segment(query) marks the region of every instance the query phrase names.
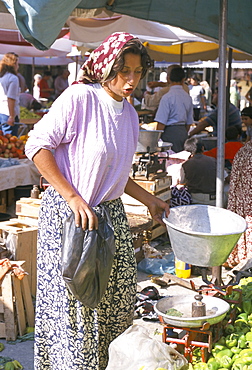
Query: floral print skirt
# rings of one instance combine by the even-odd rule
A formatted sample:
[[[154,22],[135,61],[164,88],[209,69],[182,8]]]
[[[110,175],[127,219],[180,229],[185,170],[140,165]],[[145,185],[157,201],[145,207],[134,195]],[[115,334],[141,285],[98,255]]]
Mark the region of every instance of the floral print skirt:
[[[106,368],[108,360],[108,349],[110,342],[132,324],[136,290],[136,263],[131,234],[123,205],[120,199],[107,202],[115,232],[116,253],[107,289],[99,305],[94,310],[86,307],[74,297],[66,287],[61,275],[61,255],[63,222],[70,215],[71,210],[64,199],[50,186],[45,192],[40,210],[38,241],[38,254],[37,258],[38,280],[36,302],[35,351],[34,370],[102,370]]]

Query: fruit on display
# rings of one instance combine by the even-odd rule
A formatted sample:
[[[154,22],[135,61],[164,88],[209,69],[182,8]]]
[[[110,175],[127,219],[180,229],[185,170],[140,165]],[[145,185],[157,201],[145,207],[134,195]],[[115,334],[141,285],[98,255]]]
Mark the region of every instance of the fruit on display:
[[[0,131],[0,157],[3,158],[14,158],[21,159],[26,158],[24,151],[26,140],[27,142],[28,136],[29,135],[23,135],[19,137],[13,136],[10,134],[5,134],[5,136],[1,130]]]
[[[38,118],[39,120],[40,116],[39,115],[31,111],[24,107],[20,107],[20,113],[19,118],[21,123],[23,121],[21,120],[33,118]]]

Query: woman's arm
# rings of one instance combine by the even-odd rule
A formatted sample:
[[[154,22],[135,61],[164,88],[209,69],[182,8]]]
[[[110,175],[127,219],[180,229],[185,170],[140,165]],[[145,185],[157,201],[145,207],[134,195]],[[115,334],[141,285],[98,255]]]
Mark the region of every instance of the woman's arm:
[[[33,160],[39,171],[42,175],[55,189],[67,202],[70,207],[75,214],[75,218],[76,226],[80,226],[84,229],[89,228],[90,230],[98,228],[98,220],[95,214],[92,209],[73,188],[60,171],[54,158],[54,157],[50,151],[45,149],[41,149],[34,155]]]
[[[12,126],[14,125],[15,117],[15,99],[9,98],[8,96],[7,100],[9,112],[9,116],[7,122],[8,125]]]
[[[168,218],[169,212],[169,205],[165,202],[148,192],[134,181],[130,178],[129,178],[125,188],[125,193],[131,196],[147,206],[153,219],[163,225],[162,216],[162,215],[164,211],[165,213]]]

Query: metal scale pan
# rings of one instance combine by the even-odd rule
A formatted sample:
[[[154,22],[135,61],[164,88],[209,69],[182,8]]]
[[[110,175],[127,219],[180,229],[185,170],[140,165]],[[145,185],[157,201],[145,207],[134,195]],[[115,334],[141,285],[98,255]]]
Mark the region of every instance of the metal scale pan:
[[[163,216],[163,220],[166,225],[170,239],[172,248],[176,257],[181,260],[192,265],[206,267],[221,266],[226,260],[242,234],[246,229],[246,223],[245,219],[235,213],[223,208],[206,205],[188,205],[175,207],[170,209],[170,213],[168,217]]]
[[[186,296],[172,296],[163,298],[158,301],[154,307],[155,312],[160,316],[161,316],[164,322],[175,327],[191,328],[195,328],[202,327],[206,322],[213,325],[218,323],[224,319],[230,307],[226,301],[222,299],[210,296],[204,295],[202,301],[206,306],[206,315],[199,317],[192,317],[192,305],[195,300],[194,295],[190,294]],[[166,314],[169,309],[174,309],[180,312],[183,316],[174,316]]]
[[[136,151],[136,153],[154,153],[161,150],[158,147],[158,142],[160,138],[163,131],[161,130],[140,130],[139,133],[138,141]]]

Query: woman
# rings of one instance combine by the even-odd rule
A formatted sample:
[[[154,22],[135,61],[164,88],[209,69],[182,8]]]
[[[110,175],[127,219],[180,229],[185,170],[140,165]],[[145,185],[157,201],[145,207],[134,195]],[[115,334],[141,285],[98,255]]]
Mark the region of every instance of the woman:
[[[26,147],[26,155],[32,159],[42,174],[52,186],[47,189],[44,195],[40,213],[38,245],[38,283],[36,317],[35,370],[46,370],[102,370],[106,368],[108,357],[108,345],[132,323],[136,289],[136,263],[128,223],[120,197],[124,191],[147,205],[153,218],[159,222],[164,211],[168,216],[169,208],[167,204],[139,187],[129,176],[132,160],[137,144],[139,125],[137,113],[126,99],[134,90],[144,76],[150,64],[149,56],[140,41],[127,33],[115,33],[110,36],[92,53],[82,68],[81,84],[75,84],[66,89],[53,104],[48,114],[43,117],[30,134]],[[62,224],[72,211],[75,216],[76,225],[91,229],[97,228],[97,219],[91,207],[104,202],[109,208],[115,234],[116,252],[110,278],[106,292],[97,308],[93,310],[86,307],[74,298],[63,282],[61,275]],[[55,149],[54,157],[50,152]]]
[[[42,77],[40,74],[35,74],[34,77],[33,95],[33,97],[37,100],[39,100],[40,96],[40,92],[39,83],[41,81]]]
[[[18,125],[15,125],[15,122],[19,122],[19,80],[17,76],[18,66],[18,56],[14,53],[10,52],[5,54],[0,62],[0,120],[1,128],[4,134],[9,134],[17,136],[18,130]]]
[[[252,257],[252,200],[251,196],[252,192],[252,185],[251,181],[252,171],[252,142],[248,141],[236,154],[232,165],[232,169],[230,179],[230,186],[228,200],[228,209],[245,218],[247,224],[247,228],[243,235],[240,238],[237,244],[233,250],[224,266],[227,267],[232,268],[241,262]]]
[[[199,122],[201,109],[205,110],[207,109],[206,104],[205,96],[205,92],[203,88],[199,83],[199,81],[196,75],[193,75],[190,80],[189,91],[189,93],[192,99],[193,104],[194,120]]]

